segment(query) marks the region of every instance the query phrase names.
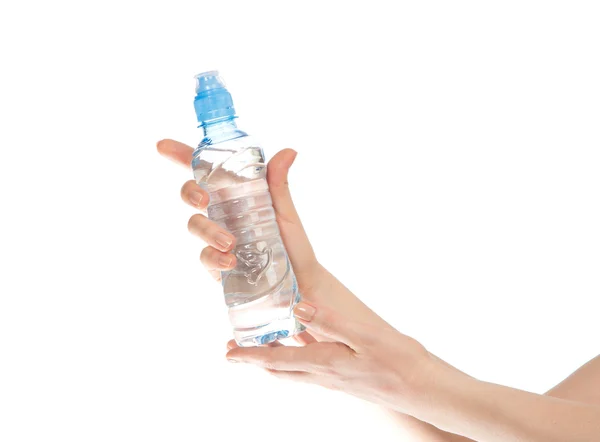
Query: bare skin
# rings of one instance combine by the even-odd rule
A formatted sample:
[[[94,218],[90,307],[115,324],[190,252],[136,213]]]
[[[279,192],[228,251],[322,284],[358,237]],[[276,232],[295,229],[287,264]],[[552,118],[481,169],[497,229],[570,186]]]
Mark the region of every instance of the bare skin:
[[[250,363],[264,368],[277,377],[316,384],[351,394],[381,405],[388,409],[399,423],[419,441],[458,442],[465,441],[600,441],[600,356],[591,361],[543,396],[476,380],[429,353],[419,342],[397,331],[370,309],[323,267],[319,264],[292,202],[287,180],[288,171],[296,156],[294,150],[286,149],[275,155],[268,165],[267,177],[281,234],[297,277],[303,300],[293,311],[308,331],[295,338],[302,346],[287,347],[279,344],[266,347],[240,348],[232,340],[228,344],[227,358],[232,361]],[[201,254],[201,262],[215,279],[220,280],[220,271],[235,268],[235,257],[231,252],[235,244],[235,238],[205,217],[201,212],[192,216],[188,224],[189,230],[208,244]],[[156,147],[162,155],[189,169],[193,148],[172,140],[161,140]],[[192,180],[182,186],[181,197],[186,203],[204,213],[210,197]]]

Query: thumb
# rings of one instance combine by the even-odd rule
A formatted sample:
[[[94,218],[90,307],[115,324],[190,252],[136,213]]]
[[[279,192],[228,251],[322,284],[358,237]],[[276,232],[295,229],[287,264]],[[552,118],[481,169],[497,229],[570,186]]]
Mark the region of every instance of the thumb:
[[[269,162],[267,166],[267,179],[281,234],[295,272],[301,272],[316,262],[316,257],[301,222],[292,200],[288,183],[288,172],[298,153],[291,149],[284,149],[276,154]]]
[[[360,334],[363,327],[353,321],[349,320],[333,310],[324,307],[312,305],[302,301],[294,307],[294,314],[297,320],[305,326],[310,331],[343,343],[354,349],[361,347],[365,337]]]

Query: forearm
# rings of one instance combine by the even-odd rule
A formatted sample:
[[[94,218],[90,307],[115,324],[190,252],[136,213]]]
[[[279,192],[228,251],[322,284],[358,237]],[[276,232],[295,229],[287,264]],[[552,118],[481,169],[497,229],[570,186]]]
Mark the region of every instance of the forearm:
[[[465,437],[442,430],[433,425],[406,414],[388,409],[389,414],[396,424],[400,426],[411,438],[411,440],[422,442],[474,442],[473,440]],[[431,357],[436,364],[441,366],[450,371],[458,372],[466,376],[466,374],[460,372],[453,366],[431,354]]]
[[[391,410],[386,409],[394,423],[398,425],[406,436],[410,437],[409,441],[430,442],[473,442],[473,440],[456,434],[449,433],[409,415]]]
[[[579,402],[583,402],[600,406],[600,356],[591,360],[578,369],[562,382],[547,392],[546,395],[564,399],[575,400]]]
[[[600,409],[593,407],[594,401],[600,407],[600,358],[587,364],[558,386],[548,392],[547,397],[475,380],[445,362],[432,356],[435,365],[439,371],[456,380],[443,385],[432,396],[422,412],[413,413],[415,417],[391,410],[391,417],[411,439],[423,442],[480,442],[517,440],[522,441],[591,441],[600,442]],[[352,317],[360,316],[363,323],[391,327],[357,298],[337,280],[328,274],[329,278],[319,279],[328,282],[327,292],[331,307]]]
[[[445,431],[467,437],[477,441],[494,442],[522,441],[541,442],[562,442],[567,441],[596,442],[600,441],[600,407],[588,404],[539,395],[494,384],[478,381],[448,367],[438,365],[430,385],[424,390],[424,394],[412,413],[416,418],[428,422]]]
[[[566,379],[546,393],[547,396],[600,406],[600,355],[581,367],[572,374]],[[472,442],[473,440],[468,438],[444,431],[432,425],[400,412],[396,412],[392,410],[388,410],[392,419],[415,441],[426,442]],[[453,369],[453,367],[441,360],[433,357],[438,362],[444,365],[448,368]]]

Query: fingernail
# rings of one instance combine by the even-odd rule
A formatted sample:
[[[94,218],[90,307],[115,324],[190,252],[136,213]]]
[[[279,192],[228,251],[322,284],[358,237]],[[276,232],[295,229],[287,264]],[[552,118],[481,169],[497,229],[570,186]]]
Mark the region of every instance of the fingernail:
[[[228,362],[234,363],[238,363],[239,361],[235,359],[231,358],[227,358]]]
[[[233,258],[230,254],[229,256],[220,256],[218,260],[218,263],[220,267],[224,268],[228,268],[230,267],[233,260]]]
[[[195,191],[191,191],[189,195],[189,199],[192,204],[197,207],[199,206],[203,198],[203,197],[202,193]]]
[[[215,236],[215,240],[221,247],[225,248],[229,248],[233,241],[230,237],[224,233],[220,232],[218,232]]]
[[[295,316],[302,320],[309,322],[313,319],[316,313],[316,308],[304,302],[299,302],[294,309]]]

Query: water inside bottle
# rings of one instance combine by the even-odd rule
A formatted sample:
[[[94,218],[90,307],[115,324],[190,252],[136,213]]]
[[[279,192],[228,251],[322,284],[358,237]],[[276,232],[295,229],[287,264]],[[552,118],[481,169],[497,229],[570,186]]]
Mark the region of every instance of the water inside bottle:
[[[291,336],[303,330],[303,326],[296,321],[292,313],[293,307],[300,299],[297,283],[280,235],[266,179],[266,168],[261,147],[236,147],[242,140],[238,139],[215,147],[208,146],[200,150],[193,163],[195,180],[210,193],[208,217],[233,234],[236,238],[234,253],[237,259],[236,268],[222,273],[222,283],[230,320],[234,328],[234,335],[239,345],[246,346],[265,344],[275,340]]]

